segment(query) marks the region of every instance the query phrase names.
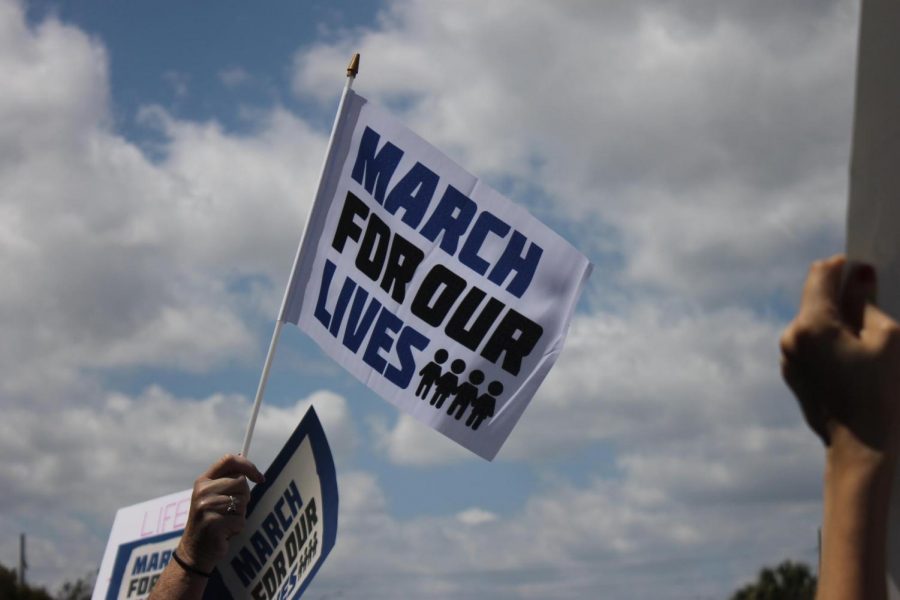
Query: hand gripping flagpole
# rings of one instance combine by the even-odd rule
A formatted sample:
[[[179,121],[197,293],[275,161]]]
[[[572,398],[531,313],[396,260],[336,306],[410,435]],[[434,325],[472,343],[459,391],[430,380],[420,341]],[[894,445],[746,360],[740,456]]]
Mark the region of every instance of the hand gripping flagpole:
[[[293,279],[312,211],[311,205],[301,236],[294,262],[273,332],[258,386],[250,418],[244,439],[241,454],[246,457],[248,456],[249,448],[268,378],[275,351],[283,325],[288,296],[293,284]],[[347,79],[339,103],[319,177],[319,182],[316,189],[320,187],[331,152],[335,141],[336,133],[347,95],[358,72],[360,55],[356,52],[347,68]]]

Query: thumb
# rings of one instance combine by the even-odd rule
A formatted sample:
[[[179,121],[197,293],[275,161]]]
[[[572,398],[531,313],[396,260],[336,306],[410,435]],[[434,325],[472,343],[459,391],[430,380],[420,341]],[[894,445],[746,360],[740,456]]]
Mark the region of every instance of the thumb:
[[[870,339],[874,342],[882,342],[898,334],[900,327],[896,321],[889,315],[871,303],[865,306],[863,325],[860,335],[863,340]]]

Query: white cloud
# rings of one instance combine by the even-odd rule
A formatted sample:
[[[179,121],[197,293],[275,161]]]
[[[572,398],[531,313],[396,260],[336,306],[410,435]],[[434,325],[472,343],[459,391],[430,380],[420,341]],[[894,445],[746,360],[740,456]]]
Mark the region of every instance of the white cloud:
[[[449,573],[428,573],[432,579],[447,580],[448,590],[418,589],[423,598],[445,598],[474,588],[452,588],[450,572],[480,570],[472,585],[487,585],[500,570],[519,585],[512,589],[481,591],[485,597],[661,597],[674,598],[721,597],[761,566],[786,557],[813,560],[823,455],[818,440],[808,432],[794,403],[779,379],[777,367],[777,324],[738,308],[700,312],[641,305],[620,316],[580,317],[574,322],[566,350],[495,462],[525,462],[543,470],[545,489],[530,498],[520,513],[502,516],[465,534],[458,546],[436,534],[435,553],[478,563],[437,567]],[[377,431],[385,456],[398,464],[439,465],[477,457],[441,452],[422,425],[402,417],[394,427]],[[558,471],[566,469],[567,459],[599,444],[615,450],[615,471],[579,487]],[[543,584],[529,580],[527,572],[542,572]],[[457,520],[479,515],[478,509],[457,515]],[[693,578],[685,574],[704,568],[707,574]]]
[[[403,589],[416,597],[722,597],[762,565],[790,556],[814,560],[821,453],[778,377],[776,342],[782,319],[745,308],[774,294],[793,295],[809,259],[840,247],[849,137],[856,8],[848,2],[782,4],[725,2],[692,5],[664,3],[444,4],[396,1],[377,27],[299,52],[295,58],[294,92],[326,100],[337,94],[336,77],[353,50],[363,53],[357,91],[390,107],[419,132],[478,174],[533,185],[548,197],[536,210],[611,226],[615,240],[582,240],[622,260],[619,271],[606,265],[594,276],[595,293],[618,314],[597,313],[577,319],[559,362],[498,457],[497,468],[509,460],[544,467],[562,488],[533,496],[520,514],[504,515],[456,543],[436,521],[394,522],[375,548],[362,545],[356,555],[368,597],[388,597],[371,573],[405,570]],[[379,449],[394,464],[424,467],[475,459],[412,420],[404,417],[374,428]],[[586,446],[610,448],[617,474],[579,487],[552,470]],[[394,535],[416,549],[404,563],[402,549],[388,541]],[[327,590],[363,593],[333,576]],[[342,576],[355,568],[336,560]],[[425,564],[417,556],[442,556]]]
[[[76,405],[57,407],[52,414],[21,407],[6,409],[0,425],[0,453],[5,457],[0,469],[0,514],[0,533],[8,540],[20,529],[27,530],[33,543],[30,555],[35,581],[59,580],[77,576],[96,566],[105,541],[98,533],[106,533],[117,508],[192,486],[193,480],[223,453],[239,451],[250,412],[250,401],[242,396],[217,394],[203,399],[178,398],[158,387],[150,387],[137,397],[110,392],[97,409]],[[262,405],[250,452],[251,459],[264,471],[310,406],[315,406],[339,467],[351,454],[359,441],[345,399],[330,392],[318,392],[290,406]],[[16,564],[11,547],[0,553],[0,563]]]
[[[187,97],[189,93],[190,79],[190,75],[174,70],[169,70],[164,72],[162,77],[165,83],[170,86],[176,99],[181,99]]]
[[[5,339],[0,351],[0,393],[4,398],[0,479],[3,539],[28,530],[35,581],[55,581],[80,574],[96,562],[110,520],[116,507],[184,487],[216,456],[239,447],[249,410],[245,398],[218,394],[202,400],[178,398],[154,385],[136,398],[103,389],[94,371],[146,366],[201,371],[239,360],[255,360],[261,348],[245,322],[248,315],[271,318],[294,251],[319,165],[324,137],[278,107],[260,117],[249,134],[231,136],[215,123],[182,123],[158,108],[145,109],[145,125],[160,127],[163,159],[155,162],[111,129],[106,53],[100,44],[76,28],[52,18],[30,28],[18,3],[0,1],[0,70],[9,81],[0,100],[0,252],[6,286],[0,298],[0,319]],[[347,458],[357,442],[344,399],[326,391],[289,408],[263,407],[252,455],[265,467],[311,402],[317,403],[338,461]],[[5,550],[3,563],[15,563]]]
[[[479,174],[533,184],[550,198],[537,208],[610,224],[623,241],[623,284],[647,284],[705,301],[730,302],[784,291],[801,264],[841,242],[851,115],[856,5],[846,0],[797,4],[722,2],[683,3],[645,2],[564,3],[466,2],[443,4],[395,0],[377,28],[349,33],[338,43],[306,48],[295,56],[295,92],[319,97],[336,92],[334,78],[352,50],[359,49],[364,60],[357,87],[365,95],[389,105],[422,134]]]
[[[106,117],[106,99],[108,92],[105,51],[101,45],[76,29],[64,26],[52,19],[45,21],[33,32],[25,25],[20,5],[7,1],[0,4],[0,70],[4,75],[4,92],[0,101],[0,112],[4,117],[0,122],[0,155],[3,172],[13,171],[30,152],[44,151],[61,141],[76,141]]]
[[[315,187],[325,140],[323,136],[285,110],[277,108],[259,118],[258,128],[252,135],[241,137],[227,134],[217,122],[198,123],[175,120],[159,107],[147,107],[140,115],[145,123],[159,128],[168,137],[161,169],[183,188],[168,201],[175,213],[167,216],[169,242],[178,244],[180,252],[197,268],[225,279],[229,276],[265,275],[278,280],[278,288],[286,277]],[[283,257],[283,261],[273,264],[273,256]]]
[[[242,68],[237,66],[219,71],[219,80],[227,87],[232,88],[240,86],[249,82],[252,78],[249,72]]]
[[[643,303],[633,306],[623,315],[600,314],[575,318],[563,353],[498,456],[497,461],[538,461],[567,454],[594,443],[612,443],[624,451],[641,447],[666,448],[686,440],[701,439],[711,441],[723,431],[748,431],[754,427],[797,430],[803,427],[800,416],[778,374],[776,341],[781,324],[755,316],[751,311],[734,308],[703,312]],[[418,465],[441,464],[476,458],[405,415],[392,426],[381,424],[374,431],[384,455],[397,464]]]
[[[391,461],[399,465],[424,467],[461,461],[474,457],[470,452],[444,436],[406,415],[400,415],[392,427],[382,421],[374,421],[371,426],[377,448]]]
[[[492,522],[498,519],[497,514],[478,508],[471,508],[457,514],[457,520],[464,525],[471,526],[477,526]]]
[[[699,507],[688,501],[645,502],[630,485],[615,481],[595,480],[583,486],[550,485],[533,496],[520,511],[501,517],[477,507],[452,516],[398,520],[385,513],[383,496],[370,476],[355,472],[342,480],[342,492],[353,499],[341,508],[340,540],[311,589],[324,596],[391,598],[399,593],[425,599],[468,597],[513,598],[656,597],[677,598],[722,597],[758,565],[786,556],[810,559],[814,557],[816,502],[792,502],[775,512],[769,503],[755,503],[736,512],[731,505]]]
[[[780,324],[759,318],[747,310],[734,308],[702,312],[639,303],[620,316],[603,314],[574,320],[565,350],[500,456],[508,458],[563,452],[568,445],[596,441],[610,441],[628,447],[669,444],[730,428],[743,428],[757,424],[780,427],[788,423],[800,424],[799,414],[779,378],[777,344]]]
[[[719,597],[761,565],[785,556],[811,559],[818,509],[818,448],[776,377],[777,319],[741,307],[798,282],[806,259],[840,240],[851,88],[854,6],[841,2],[601,3],[436,3],[396,1],[374,29],[349,31],[338,45],[319,45],[297,54],[294,87],[300,94],[335,95],[349,53],[363,51],[362,93],[390,105],[422,133],[476,172],[546,193],[539,210],[612,226],[622,266],[596,287],[616,286],[618,314],[595,313],[576,320],[566,351],[494,465],[500,475],[509,462],[526,463],[545,476],[540,490],[515,511],[488,511],[475,498],[443,517],[397,518],[374,472],[341,470],[341,531],[335,552],[314,584],[321,595],[436,598]],[[240,442],[248,409],[245,397],[221,395],[192,400],[154,386],[135,397],[102,389],[89,370],[161,366],[199,371],[257,357],[260,345],[246,325],[248,315],[270,317],[297,241],[324,145],[324,135],[280,107],[257,115],[253,131],[237,136],[216,123],[178,120],[161,107],[145,107],[141,122],[163,136],[154,161],[111,128],[106,52],[98,41],[53,19],[29,29],[19,5],[0,0],[0,68],[6,84],[0,98],[0,264],[7,284],[0,298],[0,391],[5,401],[0,427],[0,531],[6,539],[28,528],[36,578],[78,575],[97,558],[115,507],[185,486],[210,460]],[[251,456],[264,465],[311,401],[316,403],[339,462],[352,456],[358,436],[346,402],[328,391],[288,407],[264,407]],[[403,416],[393,425],[373,423],[378,451],[396,465],[422,467],[469,459],[467,452]],[[553,462],[598,444],[613,447],[615,474],[572,484]]]
[[[134,145],[110,129],[107,60],[103,47],[79,30],[50,18],[34,29],[25,25],[21,7],[8,1],[0,5],[0,71],[10,79],[0,103],[0,258],[7,286],[0,300],[0,317],[6,342],[0,350],[0,390],[12,397],[50,400],[65,395],[91,395],[85,369],[152,366],[199,371],[238,360],[256,360],[260,345],[246,325],[247,316],[273,316],[311,198],[325,137],[280,107],[259,115],[250,134],[230,135],[216,123],[179,122],[157,106],[142,110],[143,123],[162,134],[161,160],[153,163]]]

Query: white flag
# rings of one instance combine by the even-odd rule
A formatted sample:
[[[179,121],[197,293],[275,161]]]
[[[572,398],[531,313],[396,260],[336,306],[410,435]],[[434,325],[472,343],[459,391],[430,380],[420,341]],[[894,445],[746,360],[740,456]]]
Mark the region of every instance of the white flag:
[[[489,461],[497,453],[561,351],[573,310],[591,269],[590,262],[564,239],[385,113],[350,90],[345,101],[289,289],[282,320],[296,323],[341,365],[385,399]]]

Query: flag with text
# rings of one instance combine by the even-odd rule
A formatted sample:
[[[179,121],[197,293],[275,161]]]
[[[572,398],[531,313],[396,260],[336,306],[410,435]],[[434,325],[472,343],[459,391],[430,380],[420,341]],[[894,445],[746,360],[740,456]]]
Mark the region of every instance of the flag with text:
[[[291,279],[282,320],[299,325],[329,355],[371,389],[412,416],[490,461],[496,455],[561,351],[574,308],[592,266],[585,256],[529,213],[468,172],[389,115],[350,90],[343,105],[332,146]]]

